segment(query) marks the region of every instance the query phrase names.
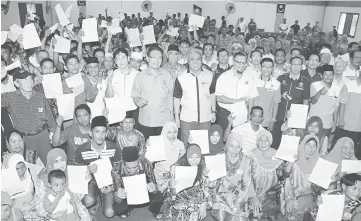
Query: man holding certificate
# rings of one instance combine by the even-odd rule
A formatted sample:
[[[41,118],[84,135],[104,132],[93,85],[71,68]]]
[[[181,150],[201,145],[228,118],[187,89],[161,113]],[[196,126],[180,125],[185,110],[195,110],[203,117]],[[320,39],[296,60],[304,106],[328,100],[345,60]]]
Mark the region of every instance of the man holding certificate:
[[[140,157],[137,147],[132,146],[130,147],[125,147],[122,152],[122,162],[119,168],[119,173],[115,175],[116,185],[117,190],[115,193],[115,198],[114,211],[121,219],[125,219],[129,217],[133,208],[129,205],[131,201],[133,202],[137,200],[142,204],[145,202],[150,200],[149,206],[149,210],[153,215],[157,219],[162,219],[164,214],[160,212],[161,207],[163,203],[163,197],[161,193],[157,188],[156,180],[154,174],[151,163],[147,159]],[[136,179],[138,181],[138,175],[143,175],[141,174],[145,174],[146,181],[141,182],[135,182]],[[126,183],[130,183],[134,177],[134,182],[131,184],[140,185],[136,188],[133,188]],[[147,189],[147,192],[143,191]]]

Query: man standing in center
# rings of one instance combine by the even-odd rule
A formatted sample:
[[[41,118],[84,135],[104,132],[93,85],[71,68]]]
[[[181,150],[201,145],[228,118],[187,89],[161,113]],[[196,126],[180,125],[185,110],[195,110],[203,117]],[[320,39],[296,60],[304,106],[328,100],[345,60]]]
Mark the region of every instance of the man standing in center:
[[[211,127],[211,122],[214,123],[216,119],[216,99],[214,94],[215,90],[215,80],[214,75],[212,72],[202,68],[202,55],[196,50],[192,50],[188,57],[189,71],[178,76],[175,82],[173,97],[174,97],[174,103],[175,121],[177,124],[178,128],[181,128],[181,140],[187,145],[190,130],[207,130]],[[182,106],[180,111],[181,104]]]
[[[173,120],[173,94],[174,81],[170,73],[160,67],[162,63],[163,53],[162,49],[158,47],[152,47],[148,49],[147,54],[148,67],[143,71],[138,74],[135,78],[131,94],[135,103],[139,108],[139,119],[140,129],[146,140],[151,136],[160,135],[163,125],[167,122]]]

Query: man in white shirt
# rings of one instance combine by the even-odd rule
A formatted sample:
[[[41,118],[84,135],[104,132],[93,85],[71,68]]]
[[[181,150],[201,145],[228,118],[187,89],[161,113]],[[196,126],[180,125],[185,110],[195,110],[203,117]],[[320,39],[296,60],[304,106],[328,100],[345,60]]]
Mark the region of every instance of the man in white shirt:
[[[249,112],[253,105],[253,98],[257,97],[258,95],[257,89],[252,76],[247,74],[244,72],[247,66],[247,56],[242,53],[236,53],[233,57],[233,61],[234,65],[233,68],[221,74],[217,81],[216,86],[216,98],[220,108],[217,114],[218,122],[223,129],[227,129],[228,122],[227,118],[230,114],[232,105],[239,102],[248,102],[248,108]]]
[[[283,33],[287,33],[288,29],[288,25],[286,23],[286,18],[283,18],[283,22],[279,25],[280,32]]]
[[[354,50],[356,51],[351,51],[349,55],[350,61],[350,62],[346,67],[345,72],[344,70],[343,76],[345,76],[349,78],[350,80],[354,80],[357,79],[360,74],[361,58],[361,50]]]
[[[250,117],[250,121],[246,123],[233,128],[232,132],[231,130],[234,118],[230,115],[228,118],[229,123],[224,135],[225,138],[227,138],[231,132],[237,133],[241,135],[243,139],[243,143],[242,150],[243,153],[250,153],[253,149],[257,148],[257,136],[260,131],[265,130],[261,125],[261,124],[263,120],[263,110],[262,108],[258,106],[254,106],[251,110]]]
[[[357,42],[352,42],[348,44],[348,53],[346,53],[342,55],[341,56],[342,60],[346,61],[347,65],[350,61],[349,53],[352,51],[354,51],[358,49],[359,45]]]
[[[334,69],[334,79],[332,83],[333,86],[335,86],[335,89],[338,97],[344,85],[348,84],[351,80],[344,76],[343,77],[343,73],[346,67],[346,63],[343,59],[339,58],[335,60]]]
[[[247,31],[247,24],[243,17],[240,17],[237,23],[237,25],[240,29],[241,35],[245,35]]]

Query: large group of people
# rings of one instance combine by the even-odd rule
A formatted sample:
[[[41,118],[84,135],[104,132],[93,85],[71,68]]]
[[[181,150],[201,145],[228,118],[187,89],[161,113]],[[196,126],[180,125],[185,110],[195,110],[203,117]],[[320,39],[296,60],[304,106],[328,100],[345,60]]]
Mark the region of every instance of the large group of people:
[[[203,27],[188,26],[189,16],[178,13],[159,20],[152,15],[144,19],[139,15],[122,14],[119,25],[123,31],[114,35],[103,22],[111,25],[113,17],[98,15],[98,41],[83,43],[82,14],[74,27],[58,25],[52,34],[51,24],[44,24],[35,16],[28,16],[26,23],[34,23],[42,43],[41,47],[24,50],[22,34],[14,42],[8,39],[1,46],[2,169],[13,169],[27,190],[19,196],[1,191],[1,217],[2,221],[15,220],[75,220],[88,221],[95,220],[96,211],[100,209],[105,217],[127,219],[135,207],[128,204],[124,181],[125,177],[145,174],[150,203],[149,210],[155,219],[174,221],[197,221],[211,215],[217,221],[277,220],[281,215],[290,221],[314,221],[322,201],[321,194],[346,195],[342,221],[361,221],[361,174],[341,172],[342,160],[361,160],[361,43],[349,42],[347,36],[321,32],[319,26],[299,28],[298,21],[289,28],[284,20],[276,37],[262,36],[254,19],[247,24],[243,17],[235,24],[228,24],[223,17],[218,29],[215,19],[205,18]],[[76,94],[72,120],[65,120],[60,114],[56,98],[45,98],[43,84],[43,76],[60,72],[64,94]],[[191,142],[197,139],[189,134],[193,130],[208,130],[209,155],[224,154],[227,175],[211,182],[201,146]],[[308,180],[317,162],[321,158],[339,165],[329,187],[325,189]],[[84,176],[88,183],[87,194],[74,193],[69,189],[68,166],[82,165],[88,168]],[[300,141],[295,162],[274,158],[284,135],[297,136]],[[130,48],[127,32],[132,29],[142,29],[152,24],[157,43]],[[99,168],[92,162],[107,157],[111,160],[113,184],[99,188],[94,175]],[[176,166],[195,167],[197,174],[192,186],[177,193],[175,170]],[[288,128],[288,120],[292,117],[291,104],[309,105],[306,127],[302,129]],[[166,161],[152,162],[147,158],[147,148],[152,145],[152,136],[161,136],[164,141]],[[108,124],[108,117],[113,114],[104,100],[117,98],[125,111],[124,119],[120,123]],[[56,42],[55,35],[71,39],[70,53],[57,53],[53,49]],[[70,85],[66,80],[79,74],[83,85],[81,90]],[[247,117],[240,123],[234,113],[242,109]],[[172,28],[178,28],[177,37],[170,34]],[[18,67],[9,68],[19,61]]]

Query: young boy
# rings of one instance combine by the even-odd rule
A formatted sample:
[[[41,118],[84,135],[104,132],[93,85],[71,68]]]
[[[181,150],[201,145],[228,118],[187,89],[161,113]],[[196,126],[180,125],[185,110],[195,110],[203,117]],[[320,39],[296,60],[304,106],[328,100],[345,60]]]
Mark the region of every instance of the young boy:
[[[4,192],[1,192],[1,221],[24,221],[23,216],[20,210],[15,208],[12,208],[12,201],[8,193]]]
[[[65,190],[66,184],[66,176],[64,172],[60,170],[52,170],[48,175],[48,182],[49,188],[44,198],[43,204],[44,208],[49,214],[50,220],[56,220],[62,217],[67,221],[81,221],[74,201],[74,197],[71,192]]]

